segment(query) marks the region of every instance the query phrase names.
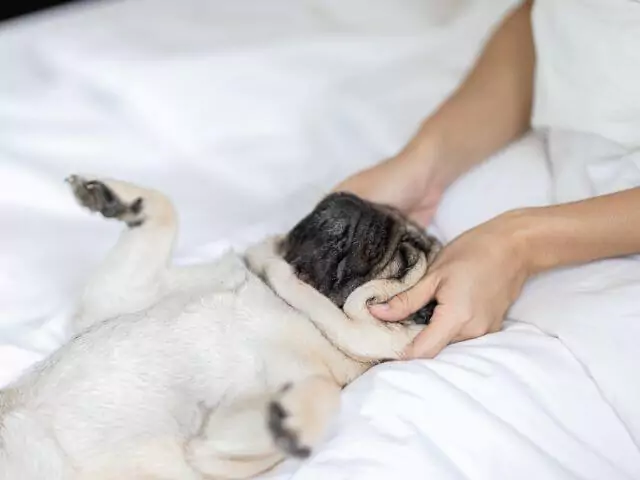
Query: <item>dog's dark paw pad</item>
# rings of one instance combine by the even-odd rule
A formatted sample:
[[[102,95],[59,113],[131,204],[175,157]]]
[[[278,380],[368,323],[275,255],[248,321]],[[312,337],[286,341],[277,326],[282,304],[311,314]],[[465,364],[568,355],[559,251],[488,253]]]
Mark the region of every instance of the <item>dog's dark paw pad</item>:
[[[416,324],[423,325],[429,325],[432,317],[437,306],[437,301],[432,300],[416,312],[410,317],[412,322]]]
[[[142,198],[136,198],[133,202],[129,203],[122,201],[114,190],[104,182],[97,180],[88,180],[76,175],[73,175],[65,179],[70,186],[75,197],[80,204],[91,211],[100,213],[106,218],[115,218],[126,222],[128,226],[133,227],[140,226],[144,221],[143,213],[144,203]]]
[[[283,451],[289,455],[298,458],[306,458],[310,455],[311,451],[309,447],[302,445],[299,434],[288,423],[291,416],[279,401],[273,401],[269,404],[268,419],[268,428],[277,446]]]

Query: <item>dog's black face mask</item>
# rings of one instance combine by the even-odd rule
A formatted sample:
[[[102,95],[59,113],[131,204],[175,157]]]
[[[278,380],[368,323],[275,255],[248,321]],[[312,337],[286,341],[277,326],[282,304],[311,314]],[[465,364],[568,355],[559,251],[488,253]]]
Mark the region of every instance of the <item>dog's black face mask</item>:
[[[416,265],[422,251],[429,259],[433,249],[437,247],[437,241],[394,209],[366,201],[354,195],[345,193],[334,193],[323,199],[310,214],[299,222],[284,239],[280,248],[284,259],[293,266],[298,277],[327,297],[342,309],[347,298],[356,288],[373,279],[400,279]],[[427,324],[435,306],[433,302],[407,320]]]

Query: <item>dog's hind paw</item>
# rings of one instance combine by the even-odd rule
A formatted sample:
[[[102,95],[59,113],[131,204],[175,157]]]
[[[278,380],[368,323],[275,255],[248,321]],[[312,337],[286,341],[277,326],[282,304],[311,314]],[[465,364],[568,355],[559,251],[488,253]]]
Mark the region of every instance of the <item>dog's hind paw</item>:
[[[268,418],[268,423],[269,429],[274,441],[280,450],[291,456],[298,458],[305,458],[309,456],[311,452],[311,446],[303,445],[300,433],[292,423],[291,420],[292,414],[283,405],[280,401],[275,400],[269,403]]]
[[[128,203],[120,197],[116,191],[116,187],[109,184],[113,182],[82,178],[76,175],[71,175],[65,180],[70,186],[75,197],[80,204],[91,211],[100,213],[106,218],[115,218],[124,222],[130,227],[134,227],[142,225],[145,219],[144,214],[144,201],[142,197],[136,197]]]
[[[275,396],[269,404],[267,414],[269,431],[276,446],[290,457],[305,458],[311,454],[312,449],[322,438],[330,421],[338,409],[340,396],[340,388],[334,381],[327,378],[314,376],[293,385],[287,385]]]

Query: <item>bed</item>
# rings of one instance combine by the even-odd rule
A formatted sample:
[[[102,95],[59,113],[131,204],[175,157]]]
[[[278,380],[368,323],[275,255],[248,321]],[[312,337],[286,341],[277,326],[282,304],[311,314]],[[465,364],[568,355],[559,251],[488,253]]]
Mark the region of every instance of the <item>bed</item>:
[[[517,2],[509,0],[269,0],[111,0],[79,4],[5,23],[0,28],[0,386],[65,342],[69,317],[85,278],[118,236],[118,226],[86,214],[73,202],[62,179],[72,172],[123,178],[161,189],[173,198],[182,220],[175,261],[183,264],[206,260],[293,225],[340,178],[396,152],[418,124],[458,84],[492,26]],[[436,479],[441,480],[554,479],[640,480],[640,301],[640,269],[636,258],[603,261],[534,278],[511,311],[503,332],[451,346],[435,360],[389,363],[376,367],[345,390],[341,410],[320,448],[306,462],[287,462],[263,477],[275,479]],[[544,160],[544,141],[532,133],[461,179],[448,193],[431,228],[445,241],[501,211],[524,205],[543,205],[552,201],[553,176]]]

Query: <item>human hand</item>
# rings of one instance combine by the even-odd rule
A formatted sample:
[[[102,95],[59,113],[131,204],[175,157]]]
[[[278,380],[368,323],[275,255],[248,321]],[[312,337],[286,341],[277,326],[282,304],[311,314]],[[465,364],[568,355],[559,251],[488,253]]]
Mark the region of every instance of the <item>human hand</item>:
[[[405,353],[405,358],[432,358],[450,343],[474,338],[500,330],[506,312],[519,295],[529,274],[526,253],[526,235],[522,217],[514,212],[499,216],[461,235],[441,251],[425,277],[411,289],[392,298],[385,304],[371,306],[370,311],[377,318],[387,321],[401,321],[435,298],[438,303],[429,325],[416,337]]]
[[[367,200],[392,206],[398,209],[413,220],[423,226],[427,226],[433,218],[446,185],[438,181],[433,168],[435,162],[428,156],[401,153],[376,165],[352,175],[335,187],[332,191],[347,191]]]

